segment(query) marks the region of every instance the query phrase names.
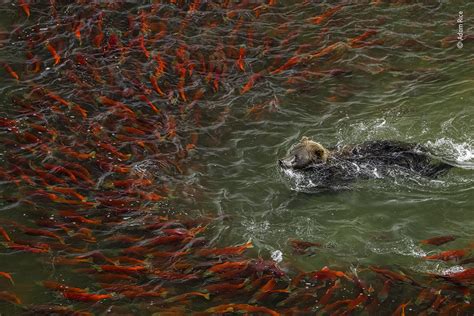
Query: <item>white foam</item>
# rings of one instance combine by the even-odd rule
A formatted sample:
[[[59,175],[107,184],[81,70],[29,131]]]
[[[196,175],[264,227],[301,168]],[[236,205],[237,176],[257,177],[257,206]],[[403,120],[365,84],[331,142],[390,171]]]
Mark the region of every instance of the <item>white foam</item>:
[[[450,139],[446,138],[440,138],[433,142],[429,141],[426,144],[426,146],[433,149],[437,152],[443,153],[443,156],[448,156],[447,158],[453,159],[459,163],[464,163],[468,162],[470,163],[474,163],[474,144],[467,142],[457,143]]]
[[[415,257],[423,257],[427,255],[425,251],[416,244],[411,238],[407,237],[403,237],[402,239],[386,243],[385,244],[376,246],[369,243],[369,249],[375,253],[380,254],[396,254],[404,256]]]
[[[290,187],[292,190],[299,191],[303,191],[306,189],[312,188],[316,186],[316,184],[311,181],[308,177],[304,175],[304,173],[290,169],[283,169],[283,172],[286,177],[290,180]]]
[[[454,266],[447,269],[445,269],[440,273],[443,275],[450,275],[456,273],[463,272],[465,269],[461,266]]]
[[[272,260],[276,262],[276,263],[280,263],[283,259],[283,253],[279,250],[274,250],[276,251],[272,252],[271,256]]]

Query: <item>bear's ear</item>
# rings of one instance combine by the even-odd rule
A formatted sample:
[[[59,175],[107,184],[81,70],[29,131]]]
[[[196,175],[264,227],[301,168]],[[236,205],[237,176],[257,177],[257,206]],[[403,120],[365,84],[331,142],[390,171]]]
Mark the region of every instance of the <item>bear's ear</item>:
[[[301,142],[305,142],[309,140],[310,139],[306,136],[304,136],[301,138]]]
[[[320,159],[321,158],[323,154],[323,150],[319,147],[317,147],[313,149],[314,154],[317,159]]]
[[[326,152],[325,148],[320,145],[314,148],[314,154],[316,158],[324,163],[327,161],[328,155],[327,150]]]

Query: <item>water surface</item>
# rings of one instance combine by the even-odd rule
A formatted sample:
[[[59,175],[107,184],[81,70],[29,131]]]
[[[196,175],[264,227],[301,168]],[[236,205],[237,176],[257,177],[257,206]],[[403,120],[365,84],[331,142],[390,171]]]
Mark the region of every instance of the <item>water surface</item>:
[[[165,300],[188,291],[200,291],[217,280],[209,276],[208,265],[220,264],[233,257],[202,258],[188,245],[154,247],[141,254],[127,254],[133,259],[117,259],[133,246],[146,246],[149,239],[182,232],[150,229],[148,225],[177,218],[169,227],[183,229],[207,227],[196,249],[241,245],[250,240],[254,247],[246,252],[247,260],[261,258],[289,273],[277,281],[282,290],[298,271],[317,271],[326,266],[346,271],[363,270],[370,266],[394,267],[411,275],[443,274],[462,269],[457,261],[427,261],[421,257],[449,249],[470,249],[474,232],[474,151],[474,100],[472,41],[474,6],[466,1],[406,3],[332,4],[282,2],[265,4],[202,5],[195,8],[180,2],[176,4],[32,4],[30,17],[16,3],[0,7],[0,60],[3,66],[0,90],[2,167],[1,225],[15,241],[38,247],[44,241],[49,251],[39,254],[11,250],[11,241],[3,240],[0,270],[13,274],[15,285],[3,284],[2,290],[18,294],[22,304],[0,303],[0,310],[13,315],[40,304],[52,304],[101,314],[170,312],[188,314],[226,303],[255,303],[255,293],[272,276],[256,274],[243,280],[255,286],[242,296],[219,296],[174,302]],[[395,177],[358,181],[339,191],[308,192],[306,187],[295,186],[279,172],[276,162],[303,136],[309,136],[328,147],[384,139],[418,143],[428,148],[435,156],[455,166],[447,175],[434,179]],[[100,267],[111,263],[99,256],[78,264],[57,264],[57,258],[76,258],[97,250],[115,260],[114,265],[139,265],[148,272],[134,277],[130,284],[153,289],[166,288],[169,293],[153,298],[126,298],[102,284]],[[44,288],[43,280],[54,280],[100,293],[113,293],[113,297],[94,304],[65,299],[64,292]],[[420,289],[416,286],[404,293],[400,288],[379,312],[392,312]],[[189,285],[157,275],[156,269],[199,275],[198,281]],[[295,254],[288,241],[296,239],[322,244],[311,254]],[[420,240],[443,235],[455,235],[457,239],[438,248],[420,244]],[[190,259],[156,258],[156,251],[176,251],[190,249]],[[63,192],[56,194],[70,202],[53,198],[54,186],[69,187],[84,196],[81,202]],[[457,48],[458,11],[464,11],[464,47]],[[57,239],[26,233],[25,227],[45,229],[62,237]],[[283,312],[280,298],[271,298],[257,303]],[[112,184],[131,179],[150,180],[146,187]],[[454,290],[446,295],[454,302],[470,301]],[[115,236],[137,237],[135,242],[111,242]],[[355,298],[360,292],[347,290],[337,298]],[[89,176],[78,180],[60,166]],[[353,40],[371,30],[375,32],[355,45]],[[48,44],[52,44],[61,58],[56,63]],[[98,223],[77,223],[79,214]],[[301,311],[316,313],[323,306],[316,306]],[[371,281],[379,292],[384,280]],[[150,78],[156,76],[160,89],[155,88]],[[319,24],[313,19],[328,14]],[[292,58],[299,58],[293,65],[285,64]],[[60,179],[41,175],[41,170]],[[18,74],[18,81],[5,64]],[[104,96],[121,103],[106,102]],[[160,71],[160,59],[167,65]],[[410,309],[421,313],[420,305]],[[331,15],[326,13],[333,8],[339,8]],[[85,116],[76,105],[88,111]]]

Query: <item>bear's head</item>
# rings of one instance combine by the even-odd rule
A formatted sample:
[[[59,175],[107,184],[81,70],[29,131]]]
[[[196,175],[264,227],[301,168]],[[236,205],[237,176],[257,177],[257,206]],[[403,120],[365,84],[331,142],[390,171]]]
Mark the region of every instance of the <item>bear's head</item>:
[[[280,166],[286,169],[292,168],[293,169],[301,169],[306,167],[313,163],[325,163],[329,156],[329,151],[320,144],[311,140],[307,137],[303,136],[299,143],[294,146],[290,151],[288,156],[278,161]]]

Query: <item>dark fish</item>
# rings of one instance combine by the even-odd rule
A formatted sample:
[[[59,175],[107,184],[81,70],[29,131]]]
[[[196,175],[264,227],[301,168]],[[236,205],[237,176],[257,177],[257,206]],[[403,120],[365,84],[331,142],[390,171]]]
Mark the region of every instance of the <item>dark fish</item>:
[[[458,237],[456,237],[452,235],[445,235],[447,236],[443,236],[435,237],[419,241],[423,244],[430,245],[435,245],[437,246],[442,245],[448,242],[455,240]]]

